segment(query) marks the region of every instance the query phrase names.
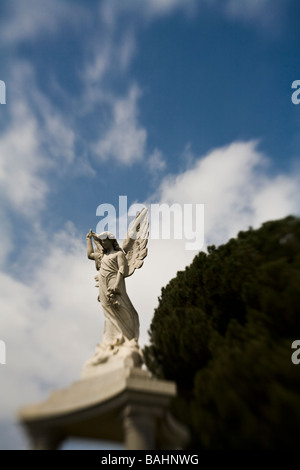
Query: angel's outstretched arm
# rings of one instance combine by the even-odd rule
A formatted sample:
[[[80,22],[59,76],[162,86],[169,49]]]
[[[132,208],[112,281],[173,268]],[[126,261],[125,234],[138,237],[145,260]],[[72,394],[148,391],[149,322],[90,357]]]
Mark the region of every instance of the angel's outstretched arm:
[[[92,260],[95,260],[95,255],[93,246],[92,241],[92,239],[93,233],[91,229],[87,235],[86,234],[87,244],[87,257]]]

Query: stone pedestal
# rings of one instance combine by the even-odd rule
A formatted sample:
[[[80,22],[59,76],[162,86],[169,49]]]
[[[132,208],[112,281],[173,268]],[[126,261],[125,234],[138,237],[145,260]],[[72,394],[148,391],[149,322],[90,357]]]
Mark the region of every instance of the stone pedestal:
[[[74,383],[68,388],[54,391],[45,402],[22,408],[19,413],[19,420],[26,430],[31,441],[33,449],[58,449],[64,439],[71,437],[86,438],[112,441],[125,444],[127,450],[163,450],[184,448],[188,440],[188,432],[172,418],[168,411],[170,401],[176,394],[176,388],[173,382],[154,379],[147,371],[137,368],[126,368],[125,367],[82,379]]]

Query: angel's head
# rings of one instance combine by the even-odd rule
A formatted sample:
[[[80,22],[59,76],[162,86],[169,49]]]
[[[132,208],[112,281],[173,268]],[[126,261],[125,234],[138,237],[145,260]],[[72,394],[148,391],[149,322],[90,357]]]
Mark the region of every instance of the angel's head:
[[[111,232],[107,231],[103,232],[98,235],[97,236],[103,249],[104,253],[108,252],[112,249],[111,248],[115,251],[121,251],[121,249],[116,238]]]

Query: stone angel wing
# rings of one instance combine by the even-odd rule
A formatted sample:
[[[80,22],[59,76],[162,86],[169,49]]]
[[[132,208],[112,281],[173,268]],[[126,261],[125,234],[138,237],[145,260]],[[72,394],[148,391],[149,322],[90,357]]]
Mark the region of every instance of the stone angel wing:
[[[127,266],[123,277],[128,277],[132,275],[136,269],[142,267],[144,260],[147,255],[147,247],[149,232],[148,210],[144,207],[138,214],[135,219],[133,223],[130,227],[128,231],[122,247],[124,252],[127,260]]]

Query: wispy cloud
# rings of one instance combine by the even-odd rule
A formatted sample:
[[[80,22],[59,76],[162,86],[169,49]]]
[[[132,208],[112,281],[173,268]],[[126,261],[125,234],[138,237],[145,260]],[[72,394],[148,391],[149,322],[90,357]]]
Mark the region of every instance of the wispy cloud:
[[[131,13],[137,16],[140,20],[147,21],[166,16],[178,11],[182,11],[189,15],[196,13],[197,1],[195,0],[145,0],[141,2],[138,0],[129,0],[125,2],[118,0],[112,2],[108,0],[103,0],[100,4],[101,12],[105,17],[110,25],[115,25],[119,18],[121,16],[125,13]]]
[[[273,27],[278,27],[284,19],[284,13],[286,12],[291,0],[202,0],[197,2],[196,0],[145,0],[141,2],[138,0],[130,0],[123,2],[119,0],[112,2],[109,0],[100,1],[101,11],[111,25],[115,25],[122,15],[129,12],[138,17],[140,21],[152,21],[158,18],[164,17],[178,12],[182,12],[190,18],[200,14],[205,9],[209,9],[217,14],[221,14],[230,20],[239,21],[265,29],[269,30]]]
[[[47,191],[47,186],[41,176],[41,172],[45,162],[40,152],[40,148],[38,140],[38,127],[36,121],[24,103],[20,102],[13,106],[13,123],[0,139],[0,188],[2,200],[6,200],[10,204],[12,208],[25,214],[31,214],[42,207]]]
[[[10,91],[14,99],[9,107],[10,112],[9,121],[0,135],[0,188],[2,199],[8,203],[11,208],[20,212],[25,216],[34,216],[43,206],[49,189],[46,174],[52,171],[61,171],[73,162],[75,155],[74,149],[75,141],[74,131],[68,124],[57,107],[53,106],[50,100],[39,90],[33,68],[30,64],[24,61],[15,60],[10,70]]]
[[[235,17],[242,19],[250,19],[248,20],[256,19],[260,20],[260,17],[267,13],[271,13],[272,8],[274,9],[281,8],[285,4],[289,3],[289,0],[285,1],[281,0],[227,0],[225,3],[225,8],[228,13]]]
[[[147,135],[147,131],[138,123],[138,116],[137,101],[140,94],[139,90],[137,86],[132,86],[126,99],[114,99],[112,106],[113,112],[112,121],[108,130],[93,148],[97,156],[102,160],[113,159],[126,165],[130,165],[134,162],[142,159],[144,155]]]
[[[224,13],[229,19],[255,25],[269,32],[276,33],[278,29],[284,20],[284,16],[289,6],[290,0],[228,0],[224,2],[219,2],[219,6],[224,9]]]
[[[0,33],[1,40],[8,45],[12,45],[17,44],[23,41],[30,41],[45,35],[52,35],[67,25],[79,25],[87,20],[87,10],[81,7],[78,3],[72,2],[72,7],[70,8],[71,1],[65,0],[61,1],[57,0],[53,0],[50,2],[41,2],[38,0],[28,0],[25,2],[21,0],[11,0],[4,5],[7,10],[7,14],[4,21],[2,21]]]
[[[148,157],[147,162],[148,167],[150,171],[150,172],[155,173],[159,172],[165,169],[166,167],[166,162],[164,158],[163,154],[160,150],[156,149],[155,149],[152,154]]]
[[[114,34],[126,16],[131,15],[130,22],[131,30],[148,22],[161,17],[165,17],[179,11],[191,16],[200,15],[203,8],[208,8],[227,17],[231,20],[236,20],[264,27],[276,26],[282,19],[291,0],[202,0],[198,2],[194,0],[145,0],[141,2],[137,0],[129,0],[125,2],[121,0],[98,0],[98,13],[96,13],[95,3],[88,9],[80,3],[67,0],[53,0],[44,4],[38,0],[11,0],[5,3],[6,13],[5,18],[1,23],[0,36],[2,44],[15,45],[25,41],[32,41],[43,36],[54,36],[59,33],[64,32],[66,27],[73,27],[79,32],[83,25],[91,27],[93,18],[98,14],[102,27]],[[121,63],[126,64],[132,51],[124,48]],[[126,42],[126,48],[131,43]],[[135,45],[133,40],[131,47]]]

